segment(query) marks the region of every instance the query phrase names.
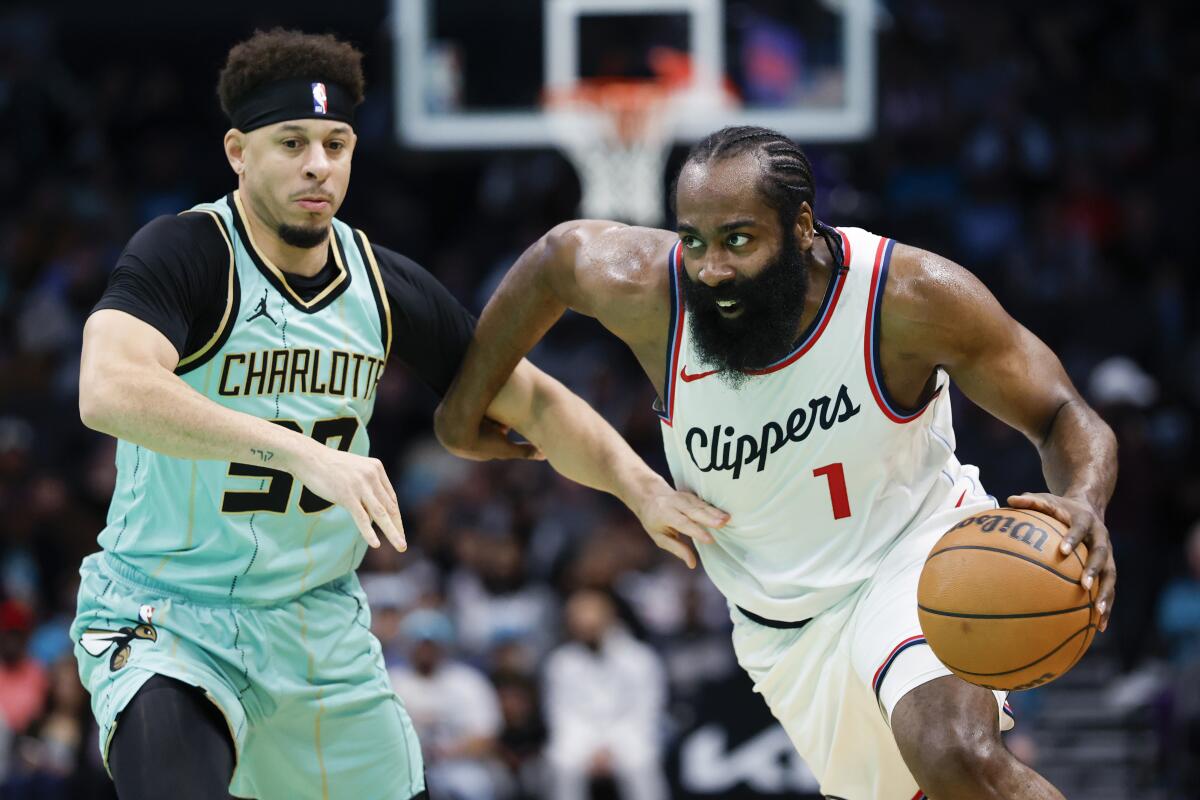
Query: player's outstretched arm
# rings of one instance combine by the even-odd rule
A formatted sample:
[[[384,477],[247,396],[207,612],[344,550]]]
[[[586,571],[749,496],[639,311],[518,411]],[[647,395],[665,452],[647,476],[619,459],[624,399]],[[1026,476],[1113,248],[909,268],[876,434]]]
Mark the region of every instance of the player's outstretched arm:
[[[555,469],[570,480],[615,495],[634,512],[656,545],[678,557],[690,568],[696,567],[696,552],[681,539],[686,536],[706,545],[714,540],[708,528],[721,528],[729,519],[728,515],[689,492],[676,492],[636,454],[619,433],[582,399],[527,361],[521,361],[487,410],[487,417],[520,432],[541,450]]]
[[[929,366],[943,366],[968,398],[1024,434],[1038,448],[1049,493],[1027,493],[1007,498],[1010,505],[1048,513],[1070,527],[1063,549],[1068,553],[1082,540],[1090,551],[1082,582],[1088,589],[1099,576],[1097,607],[1101,614],[1100,631],[1107,627],[1115,591],[1116,568],[1104,514],[1116,483],[1116,442],[1113,433],[1076,390],[1055,354],[1038,338],[1010,317],[978,279],[961,267],[932,253],[897,245],[892,261],[893,271],[884,301],[884,341],[891,341]]]
[[[501,438],[505,428],[516,429],[529,439],[564,477],[617,496],[632,509],[657,545],[695,567],[695,552],[681,540],[685,535],[703,543],[713,541],[705,527],[721,527],[728,516],[689,493],[676,492],[638,457],[616,431],[582,400],[522,358],[568,308],[595,317],[637,353],[653,348],[655,336],[665,348],[667,308],[665,254],[676,237],[673,233],[599,221],[574,221],[557,226],[529,248],[513,266],[483,312],[466,357],[434,420],[439,439],[452,452],[470,458],[509,457],[512,446]]]
[[[380,543],[371,526],[373,520],[398,550],[406,547],[395,493],[379,461],[327,447],[308,437],[256,417],[228,409],[195,391],[174,373],[179,356],[171,342],[154,327],[121,310],[105,309],[93,313],[85,325],[80,370],[79,407],[82,421],[88,427],[167,455],[181,458],[226,460],[247,463],[267,463],[292,473],[317,495],[348,508],[364,538],[375,548]]]
[[[486,411],[519,362],[568,308],[595,318],[636,351],[657,336],[665,342],[669,304],[664,256],[676,235],[666,231],[631,227],[609,221],[579,220],[558,225],[529,247],[511,268],[482,313],[471,344],[456,377],[435,414],[435,428],[440,441],[454,453],[476,457],[492,455],[485,441],[488,430],[484,422]]]

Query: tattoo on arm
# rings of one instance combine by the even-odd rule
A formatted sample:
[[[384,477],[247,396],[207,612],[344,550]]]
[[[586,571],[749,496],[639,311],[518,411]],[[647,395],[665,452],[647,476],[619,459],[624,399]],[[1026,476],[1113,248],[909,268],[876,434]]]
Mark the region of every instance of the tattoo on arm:
[[[251,454],[258,457],[263,462],[267,462],[271,460],[274,455],[273,451],[269,451],[251,448]]]

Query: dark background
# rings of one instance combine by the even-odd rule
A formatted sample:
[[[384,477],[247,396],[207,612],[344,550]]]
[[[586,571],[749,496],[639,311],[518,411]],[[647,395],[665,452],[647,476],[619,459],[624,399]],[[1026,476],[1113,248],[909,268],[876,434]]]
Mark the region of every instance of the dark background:
[[[1071,677],[1017,698],[1020,735],[1009,743],[1074,797],[1198,797],[1200,746],[1200,554],[1186,555],[1185,543],[1200,517],[1198,283],[1193,263],[1200,114],[1200,33],[1166,2],[970,3],[899,0],[882,4],[876,130],[866,141],[808,147],[818,180],[817,213],[833,225],[858,225],[946,255],[976,272],[1012,314],[1056,350],[1076,384],[1115,429],[1120,443],[1120,480],[1108,516],[1122,577],[1112,623]],[[213,87],[227,48],[259,27],[277,25],[337,33],[365,51],[369,93],[359,115],[353,184],[340,217],[426,266],[476,313],[514,257],[551,225],[574,216],[580,187],[568,163],[553,151],[435,153],[403,149],[393,137],[392,58],[383,4],[271,3],[235,10],[216,2],[179,8],[150,3],[6,5],[0,11],[0,598],[0,732],[0,797],[106,797],[91,724],[66,636],[81,557],[94,550],[113,482],[113,442],[79,424],[76,391],[81,327],[124,243],[144,222],[223,195],[235,185],[220,145],[225,128]],[[673,697],[662,727],[670,750],[707,715],[735,730],[739,711],[702,702],[703,683],[669,666],[696,643],[729,650],[719,600],[658,556],[615,502],[565,485],[541,465],[469,465],[440,456],[429,431],[433,396],[394,367],[385,376],[371,431],[374,450],[400,488],[412,553],[402,558],[372,553],[362,571],[375,580],[378,632],[397,663],[404,661],[399,619],[413,605],[444,605],[460,624],[473,613],[461,585],[483,585],[487,598],[529,593],[553,613],[572,588],[597,585],[613,593],[629,628],[663,654]],[[534,359],[596,405],[661,470],[663,462],[649,385],[623,347],[586,320],[568,317]],[[992,495],[1044,488],[1035,450],[1019,435],[956,396],[960,459],[977,464]],[[646,587],[684,586],[694,613],[664,614]],[[498,657],[492,646],[459,642],[454,654],[495,677]],[[716,659],[710,678],[760,707],[727,659]],[[527,691],[535,696],[539,658],[561,637],[528,645]],[[516,566],[489,563],[490,548],[516,549]],[[537,758],[537,726],[530,723],[528,756]],[[31,713],[9,712],[36,692]],[[668,761],[680,797],[691,795]]]

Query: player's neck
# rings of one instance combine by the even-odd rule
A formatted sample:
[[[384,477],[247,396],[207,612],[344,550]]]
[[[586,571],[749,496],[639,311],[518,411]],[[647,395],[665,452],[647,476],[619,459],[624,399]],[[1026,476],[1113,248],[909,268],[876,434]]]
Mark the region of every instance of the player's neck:
[[[252,203],[246,201],[246,195],[241,192],[245,211],[245,219],[254,243],[265,257],[283,272],[304,277],[313,277],[323,269],[329,258],[329,247],[328,236],[320,245],[310,248],[295,247],[284,242],[275,230],[261,220]]]
[[[810,252],[808,283],[804,301],[805,307],[798,324],[793,341],[797,341],[807,331],[813,320],[820,311],[822,303],[835,273],[834,260],[822,237],[816,237]]]

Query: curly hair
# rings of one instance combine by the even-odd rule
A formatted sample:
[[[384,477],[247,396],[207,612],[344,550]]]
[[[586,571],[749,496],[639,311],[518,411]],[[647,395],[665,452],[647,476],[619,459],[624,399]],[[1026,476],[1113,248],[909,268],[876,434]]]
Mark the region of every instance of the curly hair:
[[[292,78],[317,78],[340,85],[353,95],[355,107],[362,102],[365,84],[362,68],[363,54],[351,44],[339,40],[330,34],[311,34],[277,27],[267,31],[258,30],[248,39],[235,45],[230,51],[218,79],[217,92],[223,111],[229,116],[242,98],[264,84]]]

